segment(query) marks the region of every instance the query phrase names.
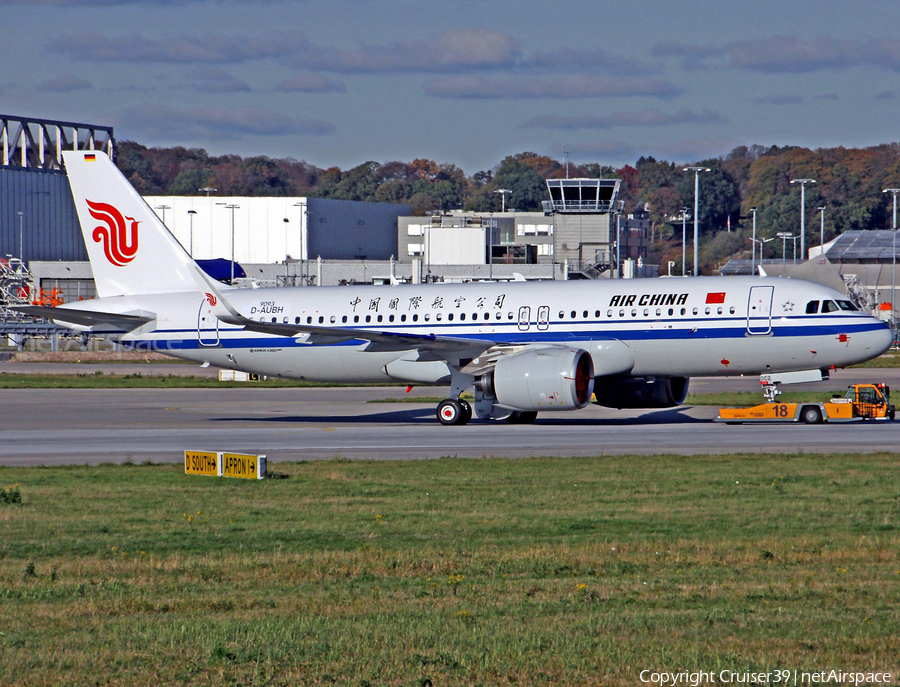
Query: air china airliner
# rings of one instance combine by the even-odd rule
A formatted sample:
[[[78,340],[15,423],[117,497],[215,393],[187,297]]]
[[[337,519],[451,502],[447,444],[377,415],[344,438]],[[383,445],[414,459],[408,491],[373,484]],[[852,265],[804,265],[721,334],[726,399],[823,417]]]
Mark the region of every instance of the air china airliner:
[[[200,363],[283,378],[340,382],[397,382],[451,386],[448,398],[437,405],[437,420],[446,425],[463,425],[473,418],[531,423],[540,411],[582,409],[591,401],[614,408],[659,408],[680,405],[687,393],[689,377],[825,370],[873,359],[889,348],[893,335],[886,324],[861,312],[841,292],[802,280],[759,277],[714,277],[617,280],[242,289],[215,281],[202,271],[104,153],[73,150],[62,154],[97,286],[98,298],[53,308],[31,307],[29,311],[80,331],[103,334],[137,349],[154,350]],[[474,389],[474,405],[460,397]]]

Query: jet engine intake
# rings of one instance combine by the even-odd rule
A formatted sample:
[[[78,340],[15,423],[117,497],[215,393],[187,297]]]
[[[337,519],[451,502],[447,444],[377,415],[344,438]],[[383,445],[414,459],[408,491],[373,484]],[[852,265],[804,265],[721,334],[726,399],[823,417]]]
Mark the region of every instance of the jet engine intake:
[[[521,352],[500,359],[492,371],[482,375],[479,385],[484,396],[496,398],[495,404],[511,410],[524,411],[555,410],[573,410],[585,407],[590,401],[593,389],[594,376],[592,359],[587,351],[556,346],[550,346]]]
[[[688,391],[689,379],[684,377],[635,377],[633,378],[616,378],[609,380],[602,378],[595,379],[594,394],[598,405],[619,409],[632,408],[665,408],[677,406],[683,403]]]

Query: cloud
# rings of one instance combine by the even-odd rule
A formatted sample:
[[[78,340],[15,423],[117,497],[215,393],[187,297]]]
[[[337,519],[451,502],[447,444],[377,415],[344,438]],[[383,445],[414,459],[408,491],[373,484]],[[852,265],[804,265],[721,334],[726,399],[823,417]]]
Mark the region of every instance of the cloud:
[[[882,101],[886,101],[895,100],[900,98],[900,91],[896,90],[890,90],[888,91],[884,91],[879,93],[872,98],[875,100]]]
[[[126,36],[112,37],[96,32],[61,36],[52,42],[50,49],[68,56],[72,59],[97,62],[155,63],[238,63],[256,59],[278,59],[308,43],[303,35],[289,32],[273,32],[253,37],[215,35],[169,37],[157,40],[148,39],[136,33]]]
[[[658,44],[653,51],[653,55],[679,57],[686,69],[717,67],[728,67],[741,70],[772,74],[841,70],[856,67],[875,67],[892,71],[900,71],[900,40],[889,38],[843,39],[826,36],[807,39],[796,36],[775,36],[767,38],[749,41],[738,41],[718,46],[681,44],[668,42]]]
[[[425,86],[426,93],[436,97],[465,99],[558,98],[583,98],[629,96],[649,96],[664,99],[673,98],[683,93],[682,89],[664,80],[641,77],[618,78],[614,77],[573,75],[555,78],[462,76],[429,81]]]
[[[289,92],[346,92],[346,86],[342,81],[328,78],[318,74],[308,73],[304,73],[281,82],[275,86],[275,90]]]
[[[764,105],[800,105],[820,101],[837,101],[841,99],[837,94],[831,93],[830,94],[810,95],[811,96],[797,95],[776,95],[757,98],[753,102]]]
[[[734,147],[734,143],[723,139],[688,139],[670,144],[653,146],[649,144],[643,144],[638,148],[631,142],[619,140],[602,140],[572,144],[571,151],[574,158],[585,160],[607,160],[615,164],[631,161],[642,155],[651,155],[659,159],[677,160],[685,162],[693,162],[718,157]]]
[[[571,145],[571,153],[574,158],[581,159],[618,160],[634,160],[639,154],[633,143],[621,140],[602,140]]]
[[[566,48],[555,51],[540,51],[525,55],[515,37],[489,29],[461,29],[444,31],[420,40],[342,49],[313,43],[303,34],[289,31],[271,32],[255,35],[183,35],[149,38],[137,32],[128,35],[112,36],[97,32],[62,35],[53,40],[47,48],[75,60],[97,62],[210,64],[216,65],[241,63],[253,60],[271,60],[298,70],[351,74],[396,73],[466,74],[494,70],[509,70],[522,72],[557,71],[601,73],[607,77],[648,76],[655,72],[648,64],[623,58],[602,50],[577,50]]]
[[[93,84],[71,73],[66,73],[40,83],[38,89],[43,91],[56,92],[69,92],[91,88]]]
[[[225,71],[215,66],[201,66],[194,69],[190,75],[194,85],[194,89],[201,92],[220,93],[248,92],[252,89],[244,82]]]
[[[622,75],[649,75],[656,71],[649,65],[635,60],[624,58],[609,52],[600,49],[588,50],[576,50],[569,48],[563,48],[553,52],[538,51],[532,55],[523,57],[519,65],[526,68],[589,69],[603,69],[611,73]]]
[[[517,43],[511,36],[486,29],[470,29],[466,30],[448,30],[426,40],[411,42],[399,42],[384,46],[368,46],[358,49],[337,49],[320,46],[308,46],[305,50],[294,51],[287,61],[292,67],[344,73],[407,72],[451,72],[490,68],[502,68],[514,65],[519,53]]]
[[[608,115],[546,115],[533,117],[524,123],[523,127],[567,130],[584,129],[607,129],[626,126],[646,126],[650,127],[691,124],[723,123],[727,121],[717,113],[710,110],[698,112],[683,108],[671,113],[667,113],[655,108],[649,110],[615,113]]]
[[[238,135],[274,136],[281,135],[304,135],[319,136],[333,133],[336,129],[331,123],[320,120],[298,118],[258,108],[220,108],[202,107],[181,109],[149,104],[144,104],[125,109],[118,114],[116,125],[128,130],[130,136],[165,140],[220,139]]]

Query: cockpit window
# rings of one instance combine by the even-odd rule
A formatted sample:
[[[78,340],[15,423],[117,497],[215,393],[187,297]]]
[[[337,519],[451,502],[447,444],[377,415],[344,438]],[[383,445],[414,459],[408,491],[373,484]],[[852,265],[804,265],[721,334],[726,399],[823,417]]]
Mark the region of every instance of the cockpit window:
[[[833,301],[823,301],[822,306],[822,312],[825,313],[836,312],[840,310],[839,306]]]
[[[851,301],[847,300],[841,300],[836,302],[842,310],[851,311],[858,311],[858,309]]]
[[[806,314],[817,314],[819,306],[819,301],[809,301],[806,306]]]

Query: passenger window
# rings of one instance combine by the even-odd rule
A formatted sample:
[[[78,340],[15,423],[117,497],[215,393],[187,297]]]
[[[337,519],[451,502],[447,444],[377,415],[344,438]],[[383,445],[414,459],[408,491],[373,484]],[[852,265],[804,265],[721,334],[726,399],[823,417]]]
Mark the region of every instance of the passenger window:
[[[342,323],[347,323],[348,319],[349,318],[345,315],[343,316],[342,317]]]
[[[312,324],[312,318],[313,317],[309,316],[307,318],[307,324]]]
[[[463,321],[466,319],[466,314],[464,313],[460,313],[460,320]]]
[[[698,315],[699,311],[700,310],[696,307],[694,307],[692,311],[693,315]]]
[[[613,314],[612,308],[607,311],[607,316],[608,318],[612,318]]]
[[[453,313],[449,313],[448,316],[448,321],[453,321],[454,317],[454,315]]]
[[[710,307],[706,307],[705,310],[705,314],[708,315],[709,315],[711,311]]]
[[[586,310],[584,310],[583,313],[583,318],[586,319],[589,317],[589,312]]]
[[[441,321],[442,319],[442,313],[438,312],[437,314],[436,312],[436,321]]]
[[[361,318],[357,315],[355,315],[354,318],[354,323],[359,323],[360,319]]]
[[[643,312],[644,317],[648,317],[650,312],[648,308],[645,308]]]
[[[599,318],[601,315],[601,311],[596,309],[594,317],[597,318]]]
[[[661,309],[657,308],[656,312],[656,316],[659,317],[663,314],[662,313]]]
[[[736,313],[736,308],[733,306],[732,305],[729,309],[729,313],[733,315]]]
[[[418,316],[417,314],[413,314],[412,318],[413,322],[417,322],[418,320]]]
[[[395,318],[395,317],[392,313],[389,317],[389,322],[393,323]]]
[[[811,301],[807,303],[806,308],[806,314],[817,314],[819,307],[819,301]]]
[[[484,320],[488,320],[490,316],[489,313],[484,313],[483,318]]]
[[[295,324],[300,324],[300,317],[295,317]]]
[[[383,321],[383,316],[379,314],[377,317],[377,322],[379,322],[379,323]]]
[[[632,317],[636,317],[638,312],[637,309],[632,309],[631,314]]]
[[[718,307],[717,310],[717,314],[722,315],[723,313],[723,309],[722,307]]]
[[[685,308],[681,308],[680,313],[681,316],[683,316],[686,314],[686,310]]]
[[[424,321],[426,321],[426,322],[430,321],[430,315],[431,314],[427,313],[423,316]]]
[[[405,322],[407,318],[406,314],[402,314],[401,317],[401,322]]]
[[[324,322],[324,316],[319,316],[318,319],[319,324],[325,323]]]
[[[366,315],[365,319],[366,323],[370,323],[371,321],[371,317],[370,315]]]
[[[625,316],[625,312],[624,309],[620,309],[619,313],[619,317],[623,317]]]
[[[562,311],[559,311],[559,315],[558,316],[560,320],[564,319],[565,315],[566,314]]]
[[[335,322],[336,324],[336,316],[332,315],[330,318],[330,323],[334,324]]]

